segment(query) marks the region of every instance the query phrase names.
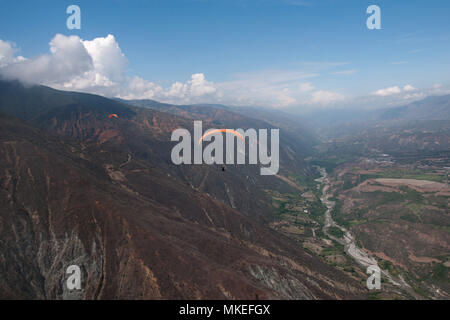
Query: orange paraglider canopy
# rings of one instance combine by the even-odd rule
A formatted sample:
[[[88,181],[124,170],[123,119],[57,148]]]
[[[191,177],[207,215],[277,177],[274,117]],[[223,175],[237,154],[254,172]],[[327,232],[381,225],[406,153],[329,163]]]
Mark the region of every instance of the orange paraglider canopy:
[[[245,141],[241,134],[240,135],[237,131],[230,129],[214,129],[216,130],[211,130],[206,133],[199,139],[198,144],[200,144],[205,137],[210,135],[214,133],[220,132],[231,133],[237,136],[238,137],[245,143]]]
[[[118,118],[118,115],[116,114],[111,114],[107,117],[109,117],[110,120],[112,117]]]

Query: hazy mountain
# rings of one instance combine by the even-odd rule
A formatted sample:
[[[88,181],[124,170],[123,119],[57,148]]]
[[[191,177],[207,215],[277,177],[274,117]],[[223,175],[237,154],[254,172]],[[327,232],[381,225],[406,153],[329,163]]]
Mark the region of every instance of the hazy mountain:
[[[378,118],[380,120],[401,120],[405,121],[430,120],[450,120],[450,95],[446,95],[442,96],[431,96],[404,106],[392,108],[380,111]]]

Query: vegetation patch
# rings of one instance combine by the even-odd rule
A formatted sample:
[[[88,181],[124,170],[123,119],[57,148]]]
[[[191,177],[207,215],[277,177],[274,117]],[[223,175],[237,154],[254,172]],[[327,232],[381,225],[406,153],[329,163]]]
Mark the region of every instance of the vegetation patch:
[[[424,180],[438,182],[442,182],[446,179],[443,175],[431,174],[424,173],[419,170],[408,171],[400,170],[389,170],[387,171],[383,171],[372,174],[362,174],[360,177],[362,182],[368,179],[384,178],[407,179],[411,179]]]
[[[337,238],[343,238],[343,237],[345,234],[341,229],[335,226],[330,226],[328,230],[329,234]]]

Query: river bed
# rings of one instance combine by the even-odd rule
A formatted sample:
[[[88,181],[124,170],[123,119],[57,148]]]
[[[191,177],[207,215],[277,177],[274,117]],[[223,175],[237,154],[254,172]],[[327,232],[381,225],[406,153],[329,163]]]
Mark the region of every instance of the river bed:
[[[357,246],[355,237],[344,227],[339,225],[333,220],[332,211],[335,205],[334,201],[329,200],[331,196],[330,189],[330,182],[325,168],[317,167],[322,176],[315,180],[323,185],[321,201],[327,208],[325,215],[325,223],[323,229],[323,231],[329,238],[334,240],[344,246],[345,252],[357,262],[357,263],[365,268],[372,265],[378,266],[376,259],[368,254],[368,253]],[[381,273],[394,285],[406,289],[411,294],[411,288],[400,275],[398,280],[385,270],[381,270]],[[333,226],[336,227],[343,231],[344,235],[343,238],[338,238],[328,233],[328,229]]]

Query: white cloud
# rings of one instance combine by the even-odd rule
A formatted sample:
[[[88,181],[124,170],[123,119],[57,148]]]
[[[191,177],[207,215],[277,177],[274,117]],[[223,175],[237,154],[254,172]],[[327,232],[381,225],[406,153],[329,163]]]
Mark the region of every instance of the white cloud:
[[[25,60],[25,58],[21,56],[14,56],[17,51],[14,44],[9,42],[3,41],[0,38],[0,68],[8,65],[12,63],[20,62]]]
[[[332,104],[336,102],[344,100],[345,97],[342,94],[334,92],[322,90],[319,90],[312,93],[312,102],[315,103],[323,105],[327,105]]]
[[[380,89],[373,93],[375,95],[384,97],[385,96],[389,96],[399,94],[403,92],[407,92],[416,91],[417,89],[411,85],[409,84],[408,84],[401,88],[398,86],[394,86],[382,89]]]
[[[124,99],[152,99],[174,103],[191,103],[200,102],[206,97],[216,93],[217,90],[213,83],[207,80],[206,79],[203,73],[192,74],[190,81],[189,80],[184,83],[178,82],[173,83],[166,91],[162,86],[138,77],[130,78],[126,88],[121,89],[121,92],[117,96]]]
[[[410,91],[414,91],[418,90],[411,85],[409,83],[407,86],[406,84],[403,88],[403,91],[409,92]]]
[[[424,98],[426,95],[425,93],[421,92],[416,92],[418,93],[413,93],[404,95],[403,98],[405,100],[416,100]]]
[[[127,81],[126,72],[128,61],[122,52],[114,36],[109,35],[105,37],[99,37],[92,40],[82,40],[78,38],[88,56],[87,60],[91,60],[91,67],[80,74],[75,74],[62,83],[58,82],[48,84],[57,88],[71,90],[85,91],[107,95],[114,95],[119,89]]]
[[[377,90],[374,94],[380,96],[386,96],[390,95],[397,94],[401,93],[401,88],[400,88],[397,86],[392,86],[394,87],[390,87],[382,89]]]
[[[163,88],[155,83],[148,81],[139,77],[134,77],[128,81],[128,86],[123,93],[119,93],[117,96],[124,99],[154,99],[158,96],[163,92]]]
[[[213,83],[207,80],[203,73],[194,73],[186,83],[174,82],[166,91],[159,85],[136,76],[128,78],[126,74],[128,64],[127,60],[114,36],[99,37],[92,40],[83,40],[76,36],[65,36],[58,33],[49,43],[49,53],[30,60],[15,55],[17,51],[13,44],[0,40],[0,73],[3,77],[18,79],[25,82],[44,84],[59,89],[90,92],[110,96],[115,96],[130,99],[158,99],[175,103],[199,102],[202,97],[207,97],[216,93],[219,98],[220,94]]]
[[[183,84],[179,82],[175,82],[170,88],[168,94],[169,98],[171,96],[175,98],[185,98],[190,96],[197,97],[213,93],[217,90],[212,82],[207,81],[203,73],[197,73],[192,75],[190,80]]]
[[[91,41],[86,40],[82,41],[83,44],[93,61],[95,73],[115,83],[125,81],[125,70],[128,64],[128,61],[122,52],[114,36],[110,34],[106,37],[95,38]]]
[[[92,60],[78,37],[74,36],[67,37],[62,35],[57,34],[50,42],[50,54],[40,56],[30,60],[19,57],[6,59],[7,63],[3,65],[1,71],[2,75],[8,78],[15,78],[27,82],[35,82],[47,84],[55,84],[70,80],[74,77],[82,74],[92,68]]]

